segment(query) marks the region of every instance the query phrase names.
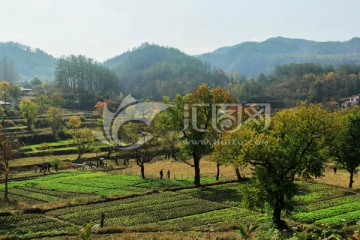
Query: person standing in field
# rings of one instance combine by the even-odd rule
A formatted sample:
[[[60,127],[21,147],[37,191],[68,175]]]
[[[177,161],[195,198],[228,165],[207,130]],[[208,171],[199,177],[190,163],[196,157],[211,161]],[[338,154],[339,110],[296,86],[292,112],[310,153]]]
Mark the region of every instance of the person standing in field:
[[[167,179],[170,179],[170,170],[168,170],[167,173]]]
[[[162,168],[159,174],[160,174],[160,179],[163,179],[163,170]]]

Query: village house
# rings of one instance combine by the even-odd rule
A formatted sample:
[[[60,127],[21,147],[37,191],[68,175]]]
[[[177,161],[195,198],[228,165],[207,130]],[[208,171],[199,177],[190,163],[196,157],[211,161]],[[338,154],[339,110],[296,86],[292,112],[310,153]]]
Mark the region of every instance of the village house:
[[[360,94],[356,95],[354,95],[350,97],[349,96],[349,100],[344,102],[341,104],[341,108],[348,108],[359,104]]]
[[[354,106],[359,104],[360,100],[360,94],[356,95],[354,95],[350,97],[336,100],[328,101],[325,105],[331,109],[346,108],[350,108]]]

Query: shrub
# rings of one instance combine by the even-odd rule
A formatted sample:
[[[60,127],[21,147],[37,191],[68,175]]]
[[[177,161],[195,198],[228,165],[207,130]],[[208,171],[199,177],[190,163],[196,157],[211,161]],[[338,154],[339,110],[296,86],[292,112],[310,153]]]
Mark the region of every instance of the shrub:
[[[82,115],[79,117],[82,122],[85,122],[86,121],[86,117],[83,115]]]
[[[57,159],[52,159],[50,162],[53,167],[56,163],[58,165],[58,169],[62,169],[65,168],[65,165],[60,159],[56,158]]]

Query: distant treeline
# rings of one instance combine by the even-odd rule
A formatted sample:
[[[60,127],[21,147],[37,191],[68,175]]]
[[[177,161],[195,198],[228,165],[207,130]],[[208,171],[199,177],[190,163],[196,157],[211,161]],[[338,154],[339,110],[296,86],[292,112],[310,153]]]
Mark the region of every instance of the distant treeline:
[[[188,56],[176,49],[145,44],[140,47],[115,58],[102,65],[84,56],[71,56],[58,59],[55,72],[56,83],[69,103],[78,102],[80,108],[85,104],[87,109],[93,107],[96,101],[118,96],[120,92],[126,95],[131,93],[135,98],[145,99],[160,100],[165,96],[172,98],[177,94],[184,95],[191,92],[202,83],[206,83],[211,87],[220,86],[226,88],[242,102],[258,101],[283,101],[286,106],[293,106],[304,100],[311,102],[326,102],[360,93],[360,65],[343,65],[339,67],[323,66],[312,63],[306,63],[282,65],[277,66],[271,74],[267,75],[262,74],[256,79],[247,79],[236,73],[226,75],[223,71],[214,69],[207,64],[193,57]]]
[[[64,90],[69,89],[80,91],[84,91],[100,95],[104,95],[116,93],[119,87],[118,79],[114,73],[110,70],[94,61],[93,59],[87,58],[84,56],[75,56],[70,56],[61,58],[56,62],[55,77],[56,82],[60,88]]]
[[[339,67],[317,65],[312,63],[304,63],[302,64],[295,64],[281,65],[276,67],[272,74],[268,75],[261,74],[257,79],[250,79],[246,80],[233,78],[232,83],[228,84],[228,88],[243,101],[248,101],[266,99],[271,99],[284,101],[288,105],[294,105],[300,101],[307,100],[311,102],[324,102],[346,97],[360,93],[360,65],[343,65]]]

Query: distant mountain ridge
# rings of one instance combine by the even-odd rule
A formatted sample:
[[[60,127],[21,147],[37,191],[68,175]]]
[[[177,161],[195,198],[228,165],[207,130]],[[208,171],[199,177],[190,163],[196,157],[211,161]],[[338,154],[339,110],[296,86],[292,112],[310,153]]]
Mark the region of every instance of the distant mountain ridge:
[[[162,99],[163,95],[173,97],[177,94],[185,94],[193,91],[199,85],[204,82],[213,87],[218,86],[225,86],[229,80],[223,71],[214,71],[209,64],[203,62],[195,57],[186,54],[177,49],[155,45],[155,44],[144,43],[139,47],[104,62],[104,65],[115,71],[120,80],[121,86],[121,91],[126,94],[130,93],[139,98]]]
[[[360,64],[360,38],[352,38],[351,40],[343,42],[332,41],[324,42],[319,42],[301,39],[293,39],[281,37],[275,37],[262,42],[246,42],[230,47],[222,47],[210,53],[207,53],[197,56],[200,59],[209,63],[213,66],[222,69],[227,72],[239,72],[244,75],[256,77],[261,73],[269,73],[274,70],[277,65],[293,63],[302,63],[309,62],[324,65],[331,65],[338,66],[344,64]]]
[[[34,77],[36,76],[44,78],[52,78],[54,74],[54,66],[56,59],[51,55],[39,49],[34,49],[30,47],[17,43],[13,42],[6,42],[4,43],[0,43],[0,58],[5,57],[9,59],[13,62],[17,72],[26,77]]]
[[[256,77],[261,73],[269,74],[274,70],[277,65],[296,63],[304,63],[309,62],[324,65],[330,65],[339,66],[345,64],[360,64],[360,38],[356,37],[348,41],[340,42],[334,41],[322,42],[300,39],[293,39],[282,37],[275,37],[262,42],[245,42],[229,47],[222,47],[212,52],[196,56],[190,56],[185,54],[174,48],[167,48],[167,51],[163,52],[158,49],[155,51],[150,49],[139,51],[145,46],[149,47],[150,44],[137,48],[132,51],[128,51],[104,62],[104,65],[117,72],[121,71],[124,78],[124,71],[133,71],[127,67],[130,67],[129,59],[133,59],[138,64],[145,63],[150,63],[160,68],[168,67],[173,70],[172,64],[180,64],[178,69],[184,69],[183,73],[188,76],[180,79],[184,80],[194,81],[203,80],[205,75],[194,74],[192,78],[188,77],[189,71],[184,70],[191,68],[191,64],[195,65],[192,68],[200,67],[202,72],[209,72],[212,67],[229,72],[239,72],[243,75]],[[56,62],[56,58],[42,50],[33,48],[14,42],[0,43],[0,58],[6,57],[12,60],[16,69],[19,73],[27,78],[31,78],[36,76],[48,79],[52,79],[54,75],[54,66]],[[173,77],[180,78],[181,74],[178,71]],[[205,62],[200,66],[196,58]],[[167,74],[162,70],[161,78]],[[119,65],[127,65],[126,69]],[[168,87],[169,82],[162,87]],[[158,60],[156,56],[163,58]],[[171,74],[165,77],[171,77]],[[140,74],[145,74],[145,71]]]

